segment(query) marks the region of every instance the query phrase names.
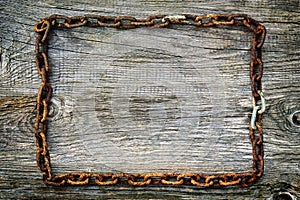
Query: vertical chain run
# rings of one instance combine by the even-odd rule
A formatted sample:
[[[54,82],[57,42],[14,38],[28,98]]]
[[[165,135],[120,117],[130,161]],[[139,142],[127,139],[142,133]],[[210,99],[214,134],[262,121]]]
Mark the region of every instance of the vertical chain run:
[[[49,68],[47,52],[47,48],[48,42],[47,37],[50,30],[50,22],[47,20],[43,20],[38,24],[36,25],[34,29],[38,34],[36,41],[35,47],[36,59],[36,64],[38,73],[41,77],[42,81],[41,85],[40,85],[37,97],[37,101],[35,129],[36,143],[37,149],[36,158],[38,165],[40,169],[43,173],[43,177],[45,181],[53,179],[50,161],[50,155],[48,150],[47,135],[47,120],[49,103],[51,98],[52,92],[52,88],[48,78],[49,74]]]
[[[188,14],[169,16],[160,14],[156,14],[140,20],[130,16],[122,16],[116,17],[110,16],[90,15],[70,17],[59,15],[53,15],[43,19],[34,26],[34,30],[38,33],[35,46],[37,72],[41,77],[42,82],[38,91],[37,100],[35,131],[37,151],[36,158],[39,169],[43,172],[43,179],[46,184],[55,186],[70,185],[85,185],[89,184],[103,186],[122,184],[128,184],[134,186],[144,186],[152,184],[169,185],[191,185],[201,187],[221,187],[239,185],[246,186],[250,185],[263,175],[264,167],[264,161],[262,119],[262,115],[265,109],[265,101],[262,92],[262,85],[261,80],[263,73],[263,66],[261,49],[263,45],[266,34],[265,27],[258,22],[244,14],[223,14],[193,15]],[[251,48],[250,76],[253,100],[253,110],[249,134],[252,145],[253,163],[252,171],[248,172],[216,174],[201,174],[193,173],[177,174],[169,173],[165,174],[159,173],[137,174],[99,174],[79,172],[74,172],[56,175],[53,175],[51,168],[47,139],[47,121],[49,105],[52,93],[52,88],[49,81],[50,69],[48,61],[48,38],[49,34],[52,29],[67,28],[72,28],[84,26],[91,27],[111,27],[123,29],[129,29],[143,26],[155,28],[169,27],[172,24],[189,25],[199,27],[226,26],[244,26],[254,33]],[[257,105],[260,100],[261,108]]]

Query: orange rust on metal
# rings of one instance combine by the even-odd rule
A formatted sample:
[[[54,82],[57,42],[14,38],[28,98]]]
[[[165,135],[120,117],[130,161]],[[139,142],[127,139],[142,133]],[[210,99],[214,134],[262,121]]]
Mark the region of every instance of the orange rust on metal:
[[[249,126],[249,136],[252,144],[253,164],[253,168],[250,172],[214,174],[193,174],[189,173],[175,174],[150,173],[146,174],[109,174],[76,172],[54,175],[51,168],[50,155],[48,148],[47,137],[47,125],[48,109],[52,94],[52,88],[48,78],[50,74],[48,59],[48,36],[52,29],[83,27],[109,27],[125,29],[137,28],[142,26],[156,28],[168,27],[172,24],[185,25],[189,25],[198,27],[225,26],[242,26],[246,27],[254,34],[251,47],[250,75],[252,95],[256,102],[261,100],[259,93],[262,89],[261,79],[263,74],[263,65],[261,51],[266,35],[266,30],[264,26],[255,20],[243,14],[219,14],[195,15],[187,14],[172,16],[157,14],[143,19],[137,19],[131,16],[121,16],[117,17],[111,16],[90,15],[70,17],[59,15],[52,15],[38,22],[34,27],[34,31],[38,34],[35,45],[37,71],[41,78],[42,82],[38,92],[37,103],[35,129],[37,152],[36,158],[39,169],[43,172],[43,179],[45,184],[57,186],[70,185],[95,185],[104,186],[122,184],[126,184],[134,186],[161,185],[188,185],[205,188],[208,187],[222,187],[238,185],[244,186],[248,186],[254,183],[257,179],[263,175],[264,167],[264,162],[262,118],[262,113],[258,113],[255,120],[256,130]]]

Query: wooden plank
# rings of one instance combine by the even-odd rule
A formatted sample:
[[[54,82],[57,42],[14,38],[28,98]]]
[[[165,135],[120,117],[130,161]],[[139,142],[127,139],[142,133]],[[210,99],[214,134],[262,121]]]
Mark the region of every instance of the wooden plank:
[[[135,2],[109,1],[95,3],[82,1],[65,3],[8,1],[2,2],[0,33],[1,37],[0,137],[1,158],[0,171],[0,195],[1,199],[20,198],[85,198],[148,199],[201,198],[256,199],[277,198],[287,196],[299,197],[300,144],[299,137],[299,85],[299,1],[284,1],[252,2],[219,0],[202,3],[195,1],[182,2],[144,1]],[[190,187],[153,187],[137,188],[124,186],[110,187],[72,187],[56,188],[43,185],[41,173],[37,169],[35,159],[35,141],[33,133],[35,99],[40,80],[35,70],[34,41],[33,25],[40,19],[54,13],[65,14],[71,16],[92,13],[107,15],[131,15],[143,18],[154,13],[165,13],[169,14],[186,13],[202,14],[211,13],[246,13],[264,24],[268,32],[263,54],[265,65],[263,82],[267,101],[267,110],[264,116],[265,163],[265,175],[256,184],[248,188],[207,189],[200,190]],[[128,30],[80,28],[70,31],[55,31],[52,35],[49,52],[52,69],[51,81],[54,88],[54,96],[52,100],[49,138],[50,150],[54,171],[58,173],[79,170],[93,172],[198,172],[215,173],[251,170],[251,147],[247,130],[252,109],[248,66],[251,34],[244,29],[234,28],[214,28],[200,29],[176,26],[166,29],[150,29],[144,28]]]

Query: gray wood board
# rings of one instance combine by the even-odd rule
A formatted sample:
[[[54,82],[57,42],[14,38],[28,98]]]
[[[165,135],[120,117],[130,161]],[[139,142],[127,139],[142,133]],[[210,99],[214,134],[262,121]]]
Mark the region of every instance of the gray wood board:
[[[0,108],[0,195],[2,199],[19,198],[65,198],[92,199],[96,198],[139,199],[274,199],[288,194],[299,198],[300,146],[300,119],[299,32],[300,28],[299,1],[292,0],[286,1],[184,1],[102,1],[63,1],[44,1],[1,1],[0,46],[1,57]],[[220,13],[246,13],[267,27],[267,36],[263,51],[264,70],[263,85],[267,102],[267,108],[263,121],[265,153],[265,174],[257,183],[248,188],[200,189],[193,187],[167,187],[153,186],[136,188],[127,186],[101,187],[92,186],[55,188],[43,185],[42,176],[36,167],[34,130],[36,95],[41,81],[36,71],[34,48],[36,35],[33,31],[33,25],[42,18],[55,13],[71,16],[88,14],[115,15],[131,15],[142,19],[154,13],[174,14],[187,13],[195,14]],[[248,128],[252,110],[251,90],[249,77],[250,45],[252,35],[247,29],[227,27],[199,28],[184,26],[174,26],[161,29],[141,28],[129,30],[119,30],[111,28],[90,28],[84,27],[71,30],[55,30],[51,35],[49,50],[51,77],[54,93],[50,106],[49,145],[54,173],[77,171],[125,173],[166,172],[182,173],[191,172],[219,173],[226,172],[238,172],[251,170],[252,159]]]

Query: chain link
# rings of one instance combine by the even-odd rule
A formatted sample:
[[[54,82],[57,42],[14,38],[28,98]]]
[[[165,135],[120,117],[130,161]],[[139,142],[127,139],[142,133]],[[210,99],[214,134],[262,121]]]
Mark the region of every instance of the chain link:
[[[111,16],[90,15],[69,17],[61,15],[52,15],[38,22],[34,27],[34,31],[38,33],[35,45],[36,61],[37,71],[41,78],[42,82],[38,92],[37,99],[35,130],[36,143],[37,149],[36,158],[39,169],[43,172],[43,178],[45,183],[49,185],[59,186],[66,185],[85,185],[89,184],[103,186],[122,184],[127,184],[135,186],[144,186],[153,184],[170,185],[189,185],[201,187],[218,187],[239,185],[246,186],[253,184],[257,179],[263,175],[264,167],[264,161],[262,119],[262,115],[265,109],[265,101],[262,94],[262,85],[261,80],[263,73],[263,64],[261,54],[261,49],[265,40],[266,32],[265,27],[255,20],[243,14],[220,14],[194,15],[188,14],[169,16],[160,14],[156,14],[143,19],[137,19],[131,16],[121,16],[117,17]],[[243,173],[207,174],[192,174],[188,173],[178,174],[165,174],[159,173],[137,174],[101,174],[78,172],[67,173],[58,175],[53,175],[51,166],[47,140],[47,121],[49,105],[52,94],[52,88],[48,78],[50,74],[47,51],[48,49],[48,37],[51,30],[64,28],[67,29],[85,26],[90,27],[110,27],[122,29],[130,29],[144,26],[146,27],[159,28],[167,27],[173,24],[184,25],[190,25],[198,27],[227,26],[243,26],[248,28],[254,35],[251,47],[250,76],[253,100],[254,102],[254,109],[249,130],[249,134],[252,145],[253,163],[253,167],[252,171]],[[257,104],[261,100],[262,107],[260,110]]]

